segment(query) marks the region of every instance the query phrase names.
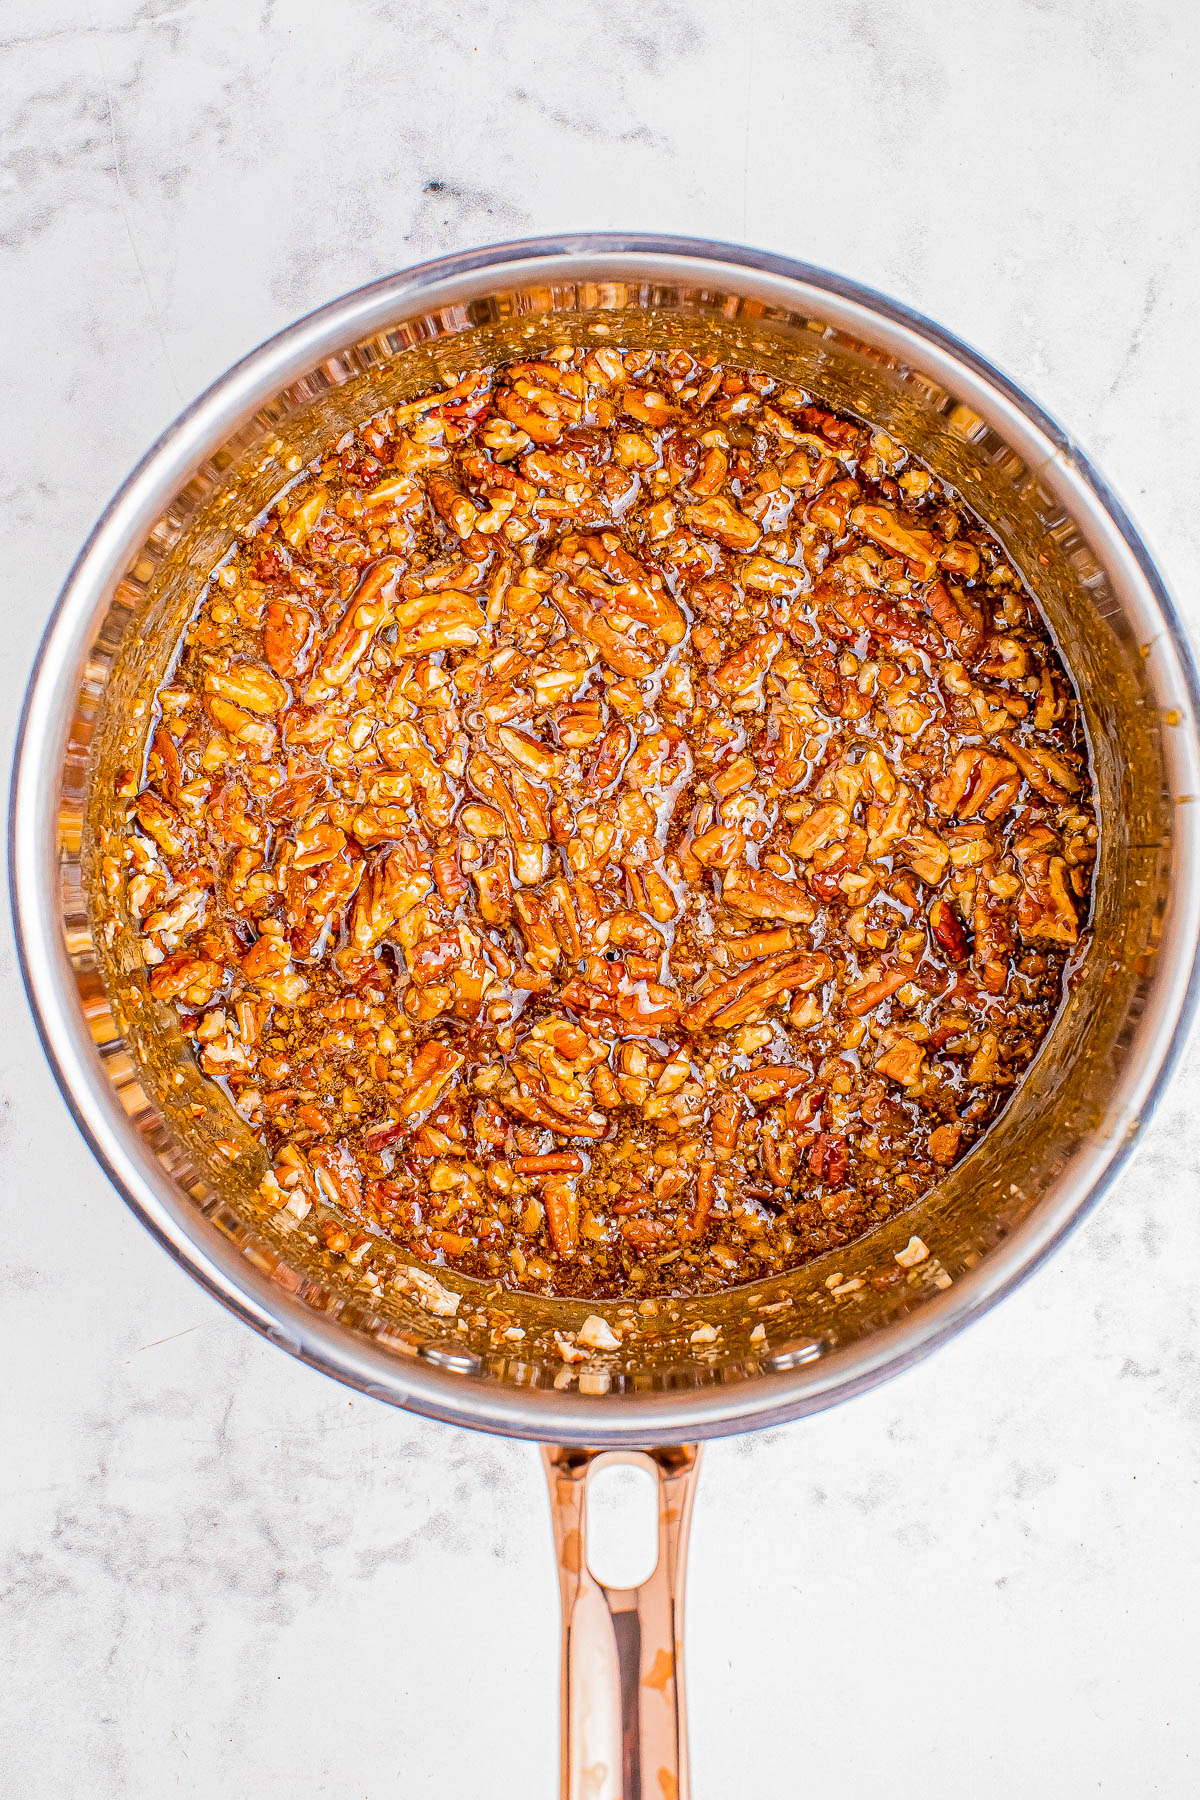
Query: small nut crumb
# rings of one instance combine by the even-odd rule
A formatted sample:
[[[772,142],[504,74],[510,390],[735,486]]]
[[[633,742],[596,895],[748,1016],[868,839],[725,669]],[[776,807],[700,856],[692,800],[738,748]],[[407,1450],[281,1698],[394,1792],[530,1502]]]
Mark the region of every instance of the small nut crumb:
[[[594,1350],[612,1350],[620,1348],[621,1340],[612,1330],[607,1321],[599,1315],[589,1315],[584,1321],[577,1335],[578,1345]]]
[[[259,1191],[268,1204],[278,1208],[286,1203],[287,1196],[273,1172],[268,1171],[263,1177],[259,1185]]]
[[[555,1332],[555,1340],[560,1356],[565,1364],[574,1364],[587,1361],[587,1351],[580,1349],[569,1335]]]
[[[351,1266],[358,1267],[371,1249],[373,1241],[367,1234],[359,1233],[354,1236],[344,1253],[345,1259]]]
[[[524,1339],[526,1332],[524,1328],[513,1326],[508,1328],[504,1331],[503,1335],[506,1340],[516,1342]]]
[[[694,1344],[702,1344],[715,1342],[719,1335],[718,1328],[706,1323],[696,1328],[691,1334],[689,1341]]]
[[[952,1285],[952,1278],[946,1270],[940,1268],[933,1276],[933,1285],[940,1290],[944,1290]]]
[[[756,1325],[750,1336],[750,1343],[755,1344],[766,1343],[766,1329],[761,1323]]]
[[[929,1256],[929,1249],[920,1238],[914,1235],[910,1239],[905,1248],[895,1254],[895,1261],[903,1267],[909,1268],[915,1267]]]
[[[831,1275],[826,1279],[825,1284],[826,1288],[830,1290],[837,1288],[844,1278],[840,1271]]]
[[[414,1266],[408,1266],[396,1273],[395,1286],[415,1298],[421,1306],[438,1316],[453,1316],[461,1305],[462,1295],[447,1288],[425,1270]]]
[[[864,1283],[862,1277],[852,1277],[830,1290],[835,1298],[855,1291],[863,1287]]]

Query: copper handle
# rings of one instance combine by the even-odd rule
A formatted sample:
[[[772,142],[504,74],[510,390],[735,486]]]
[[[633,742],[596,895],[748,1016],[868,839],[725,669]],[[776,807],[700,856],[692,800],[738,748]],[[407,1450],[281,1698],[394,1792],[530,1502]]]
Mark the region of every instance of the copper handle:
[[[544,1447],[542,1452],[549,1489],[562,1605],[561,1724],[561,1800],[687,1800],[690,1794],[683,1671],[683,1594],[688,1534],[700,1453],[698,1444],[631,1452],[599,1452],[578,1448]],[[587,1561],[587,1484],[590,1471],[614,1462],[646,1467],[656,1479],[658,1504],[658,1560],[652,1573],[639,1587],[627,1589],[610,1588],[593,1577]]]

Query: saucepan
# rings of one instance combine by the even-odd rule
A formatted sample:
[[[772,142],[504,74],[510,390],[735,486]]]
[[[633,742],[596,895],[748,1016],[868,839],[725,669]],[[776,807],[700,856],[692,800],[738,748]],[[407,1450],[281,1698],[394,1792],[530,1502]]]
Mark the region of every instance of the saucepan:
[[[1196,994],[1200,893],[1200,765],[1196,674],[1165,586],[1125,511],[1066,433],[999,371],[936,325],[846,280],[775,256],[703,241],[610,235],[522,241],[446,258],[365,286],[290,327],[238,363],[169,428],[116,495],[71,571],[42,646],[26,704],[16,767],[11,828],[12,885],[24,978],[63,1096],[114,1185],[168,1252],[236,1314],[293,1355],[379,1400],[465,1426],[543,1441],[564,1606],[562,1793],[597,1800],[683,1796],[687,1783],[681,1652],[682,1575],[700,1440],[793,1419],[846,1398],[919,1359],[1004,1295],[1052,1251],[1119,1171],[1168,1077]],[[141,767],[151,695],[206,574],[294,471],[353,422],[478,364],[567,343],[681,346],[765,369],[881,426],[950,482],[996,534],[1034,589],[1079,688],[1102,818],[1092,931],[1044,1048],[992,1131],[918,1206],[856,1244],[782,1277],[655,1307],[513,1295],[454,1277],[424,1285],[384,1241],[356,1265],[331,1260],[312,1218],[267,1212],[257,1190],[264,1154],[151,1000],[134,929],[107,877],[121,794]],[[659,1482],[659,1563],[638,1589],[605,1588],[588,1569],[587,1490],[599,1460],[637,1457]]]

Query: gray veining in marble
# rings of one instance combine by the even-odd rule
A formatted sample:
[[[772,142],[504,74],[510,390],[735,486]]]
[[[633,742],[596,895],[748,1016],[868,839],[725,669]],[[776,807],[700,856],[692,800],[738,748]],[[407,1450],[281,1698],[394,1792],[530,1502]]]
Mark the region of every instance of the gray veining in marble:
[[[1192,448],[1197,391],[1200,18],[1185,0],[1007,0],[933,7],[915,0],[527,0],[10,0],[0,13],[0,191],[4,730],[9,742],[34,645],[73,552],[116,483],[178,408],[254,342],[335,293],[424,255],[506,236],[584,226],[676,230],[757,243],[844,270],[938,317],[1014,372],[1096,453],[1145,526],[1189,619],[1200,628],[1200,524]],[[555,1792],[557,1606],[535,1453],[403,1417],[348,1395],[254,1339],[177,1272],[120,1206],[75,1134],[38,1051],[3,937],[0,1526],[0,1791],[16,1800],[159,1800],[164,1794],[514,1800]],[[747,1793],[1185,1800],[1200,1784],[1196,1671],[1200,1060],[1193,1048],[1132,1169],[1052,1265],[969,1334],[890,1387],[804,1425],[711,1448],[698,1504],[688,1633],[696,1800]]]

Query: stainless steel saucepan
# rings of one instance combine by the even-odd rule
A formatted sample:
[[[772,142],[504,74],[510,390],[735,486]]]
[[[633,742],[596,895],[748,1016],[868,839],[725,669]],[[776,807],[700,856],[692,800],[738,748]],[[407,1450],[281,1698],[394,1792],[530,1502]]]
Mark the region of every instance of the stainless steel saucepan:
[[[230,1309],[286,1350],[365,1393],[444,1421],[543,1441],[546,1450],[564,1610],[562,1794],[576,1800],[678,1800],[688,1791],[680,1654],[683,1561],[699,1440],[798,1417],[858,1392],[924,1355],[1004,1295],[1060,1242],[1120,1169],[1167,1078],[1195,997],[1200,896],[1200,767],[1196,674],[1163,582],[1125,512],[1066,434],[995,368],[929,321],[842,279],[777,257],[704,241],[586,235],[506,244],[436,261],[364,287],[290,327],[237,364],[169,428],[116,495],[71,572],[47,632],[27,699],[14,782],[10,853],[18,937],[27,988],[64,1097],[114,1185],[167,1250]],[[458,1317],[427,1310],[385,1244],[359,1269],[333,1265],[308,1221],[267,1212],[255,1191],[265,1160],[221,1094],[204,1080],[148,988],[131,922],[103,898],[104,848],[119,771],[140,766],[149,699],[205,574],[295,468],[354,421],[481,362],[569,343],[676,344],[762,367],[880,424],[951,482],[1001,540],[1033,586],[1078,683],[1093,753],[1102,824],[1093,936],[1056,1024],[1008,1109],[983,1142],[919,1206],[855,1246],[785,1277],[644,1313],[614,1305],[504,1295],[505,1329],[465,1302]],[[643,1460],[660,1484],[660,1563],[644,1586],[622,1593],[595,1582],[587,1565],[587,1479],[600,1455]],[[620,1349],[565,1363],[555,1335],[594,1312],[622,1322]]]

